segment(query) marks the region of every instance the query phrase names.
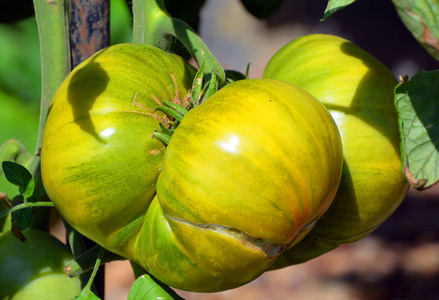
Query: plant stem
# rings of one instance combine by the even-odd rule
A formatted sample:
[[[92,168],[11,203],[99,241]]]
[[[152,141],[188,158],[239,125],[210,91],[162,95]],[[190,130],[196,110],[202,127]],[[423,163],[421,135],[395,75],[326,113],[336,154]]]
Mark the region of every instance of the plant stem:
[[[44,202],[28,202],[13,206],[13,207],[4,211],[0,212],[0,219],[8,214],[19,210],[22,209],[30,207],[52,207],[54,206],[53,202],[46,202],[42,201]]]
[[[169,50],[170,44],[173,36],[180,40],[194,58],[200,67],[205,60],[205,74],[210,78],[212,73],[215,73],[220,87],[226,84],[225,73],[222,67],[214,56],[194,30],[187,24],[181,20],[172,18],[166,10],[164,4],[164,0],[133,0],[133,16],[134,20],[133,43],[141,43],[153,45],[164,50]]]
[[[54,0],[50,1],[42,0],[34,0],[35,13],[39,34],[41,59],[42,77],[42,89],[40,107],[40,118],[37,143],[35,153],[39,153],[42,141],[42,135],[49,107],[52,99],[58,87],[70,71],[70,61],[69,38],[65,0]],[[35,155],[36,162],[32,164],[36,170],[39,163],[39,156]],[[32,174],[34,170],[30,170]]]

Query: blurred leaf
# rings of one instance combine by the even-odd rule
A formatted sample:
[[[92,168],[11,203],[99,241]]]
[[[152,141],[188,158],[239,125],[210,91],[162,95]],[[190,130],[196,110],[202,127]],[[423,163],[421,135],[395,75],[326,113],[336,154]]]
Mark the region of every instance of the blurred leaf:
[[[30,103],[37,112],[38,110],[38,102],[40,97],[41,85],[41,72],[39,43],[37,26],[34,17],[11,24],[0,24],[0,91],[9,95],[17,97],[28,104]]]
[[[20,143],[16,140],[14,139],[10,139],[3,143],[0,147],[0,162],[7,161],[13,161],[18,163],[22,165],[25,165],[31,158],[31,157],[26,148]],[[3,171],[1,169],[0,171],[0,175],[2,175]]]
[[[269,1],[265,0],[241,0],[241,1],[247,10],[249,12],[255,17],[260,19],[264,19],[276,12],[285,1],[286,0],[273,0]]]
[[[325,11],[323,16],[322,21],[325,20],[336,12],[357,1],[359,0],[329,0]]]
[[[432,187],[439,179],[439,75],[439,71],[425,72],[427,71],[421,71],[414,76],[410,81],[398,85],[395,90],[395,102],[399,117],[400,129],[402,137],[402,161],[405,173],[411,184],[415,189],[422,190]]]
[[[416,39],[427,51],[431,55],[437,60],[439,60],[439,0],[392,0],[402,21]]]
[[[28,158],[25,149],[34,149],[36,144],[38,128],[38,112],[37,107],[30,107],[18,98],[6,95],[0,91],[0,144],[9,140],[15,140],[16,142],[8,145],[8,147],[14,147],[14,145],[19,148],[22,147],[22,151],[17,156],[11,157],[0,155],[1,161],[15,161],[27,167],[25,160]],[[0,192],[6,193],[11,198],[17,194],[16,187],[9,183],[4,176],[0,176]],[[17,146],[18,142],[22,146]]]
[[[132,16],[129,5],[126,0],[111,0],[110,5],[110,28],[111,36],[110,34],[111,44],[128,43],[132,42]]]
[[[128,300],[147,300],[151,299],[172,300],[184,300],[168,286],[165,285],[153,277],[147,274],[143,274],[133,284],[130,291],[128,296]]]

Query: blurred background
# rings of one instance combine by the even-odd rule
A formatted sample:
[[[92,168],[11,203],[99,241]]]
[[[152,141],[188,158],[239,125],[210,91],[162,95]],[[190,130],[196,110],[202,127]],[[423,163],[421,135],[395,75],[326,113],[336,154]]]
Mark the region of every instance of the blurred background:
[[[395,214],[370,236],[358,242],[342,246],[331,252],[304,264],[266,273],[256,280],[240,288],[219,293],[201,294],[178,291],[181,296],[189,300],[238,299],[354,300],[428,300],[439,299],[439,188],[434,188],[424,192],[409,191],[408,196]],[[188,1],[168,0],[169,6],[176,7],[170,12],[188,17],[207,45],[225,68],[237,70],[244,73],[250,62],[249,74],[251,78],[260,77],[267,62],[276,51],[294,38],[311,33],[327,33],[339,35],[350,40],[375,56],[391,69],[395,75],[413,75],[421,70],[439,69],[439,65],[415,40],[400,20],[391,1],[376,0],[360,1],[336,13],[323,23],[321,20],[328,0],[291,0],[279,1],[279,7],[266,18],[258,18],[249,13],[240,0],[196,1],[201,8],[200,13],[182,9]],[[32,1],[16,0],[13,9],[22,12],[20,18],[10,18],[5,7],[0,7],[0,128],[0,143],[12,138],[19,140],[33,153],[36,141],[40,92],[40,63],[38,33],[32,11]],[[112,262],[106,266],[106,300],[125,300],[134,277],[128,262]],[[125,0],[111,0],[111,39],[113,43],[131,42],[131,17],[129,6]],[[0,190],[15,194],[15,187],[8,185],[0,177]],[[62,228],[55,229],[54,233],[63,240]]]

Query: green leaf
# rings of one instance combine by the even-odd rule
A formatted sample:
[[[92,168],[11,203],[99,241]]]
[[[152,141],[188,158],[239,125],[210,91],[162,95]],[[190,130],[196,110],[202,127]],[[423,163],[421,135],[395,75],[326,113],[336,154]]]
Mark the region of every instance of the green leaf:
[[[359,0],[329,0],[325,11],[322,20],[323,21],[325,20],[336,12],[357,1]]]
[[[398,85],[395,90],[395,104],[398,112],[401,137],[402,162],[405,173],[411,184],[415,189],[422,190],[432,187],[439,179],[439,71],[425,72],[427,71],[421,71],[414,76],[410,81]]]
[[[90,290],[84,291],[84,290],[74,299],[77,300],[102,300],[98,297]]]
[[[439,0],[392,0],[401,19],[408,29],[416,39],[427,51],[431,55],[437,60],[439,60]]]
[[[8,161],[4,161],[2,164],[3,171],[7,180],[13,184],[18,186],[20,194],[24,197],[25,201],[33,195],[35,185],[34,180],[30,172],[26,168],[21,165],[17,163]]]
[[[151,299],[172,300],[184,300],[168,286],[165,285],[150,275],[144,274],[137,279],[133,284],[130,291],[128,296],[128,300],[147,300]]]

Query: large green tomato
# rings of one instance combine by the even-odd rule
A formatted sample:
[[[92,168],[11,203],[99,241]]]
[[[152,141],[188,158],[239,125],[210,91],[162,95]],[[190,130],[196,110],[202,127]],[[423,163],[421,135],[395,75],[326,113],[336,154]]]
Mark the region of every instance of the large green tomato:
[[[67,222],[84,235],[112,251],[128,258],[132,256],[132,245],[128,242],[135,237],[149,205],[155,194],[155,185],[163,163],[164,145],[157,139],[152,136],[163,116],[154,112],[154,107],[158,106],[157,99],[178,102],[182,101],[191,87],[195,69],[181,59],[152,46],[135,44],[119,44],[102,50],[85,61],[72,71],[59,88],[52,102],[45,127],[41,152],[42,177],[44,186],[49,196]]]
[[[228,85],[186,115],[174,134],[166,150],[163,168],[157,183],[157,197],[152,201],[137,242],[138,256],[137,262],[161,281],[180,289],[202,292],[209,292],[235,288],[252,280],[265,271],[281,253],[302,239],[331,203],[338,187],[342,164],[342,148],[339,133],[329,113],[319,101],[303,90],[283,81],[264,79],[238,81]]]
[[[23,243],[9,231],[0,233],[0,299],[19,300],[43,299],[48,300],[56,300],[71,299],[78,295],[81,291],[81,284],[79,277],[69,278],[66,274],[64,267],[73,257],[64,244],[48,233],[32,229],[27,229],[24,233],[26,239]]]
[[[393,90],[397,83],[395,77],[384,65],[371,55],[345,39],[331,35],[313,34],[296,39],[279,50],[269,62],[262,77],[286,80],[306,90],[322,102],[329,110],[339,128],[343,144],[344,160],[342,177],[339,190],[333,204],[306,238],[299,244],[283,255],[278,261],[277,267],[305,261],[328,251],[342,244],[356,241],[368,235],[392,214],[402,201],[408,189],[408,183],[401,170],[400,152],[399,145],[400,141],[396,113],[393,102]]]

